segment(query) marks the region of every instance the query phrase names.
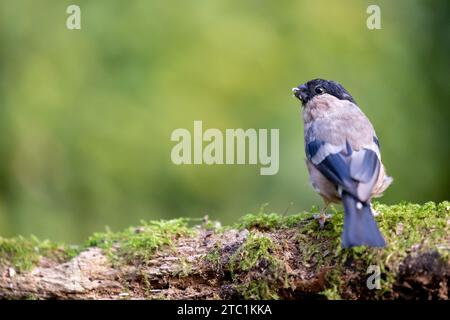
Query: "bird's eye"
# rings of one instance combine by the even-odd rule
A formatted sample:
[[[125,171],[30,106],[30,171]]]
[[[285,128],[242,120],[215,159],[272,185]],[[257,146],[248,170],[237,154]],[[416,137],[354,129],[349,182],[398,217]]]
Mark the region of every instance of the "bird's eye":
[[[324,89],[321,87],[319,86],[315,88],[315,90],[316,94],[320,94],[324,93]]]

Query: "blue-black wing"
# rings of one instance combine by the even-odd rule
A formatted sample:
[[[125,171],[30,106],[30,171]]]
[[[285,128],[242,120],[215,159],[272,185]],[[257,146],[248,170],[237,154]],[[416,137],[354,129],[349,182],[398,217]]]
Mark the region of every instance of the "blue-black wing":
[[[337,147],[320,140],[314,140],[306,145],[305,151],[308,158],[326,178],[343,191],[346,191],[360,201],[365,202],[370,198],[374,185],[378,177],[380,167],[380,163],[377,153],[370,149],[362,149],[355,152],[347,142],[345,146]]]

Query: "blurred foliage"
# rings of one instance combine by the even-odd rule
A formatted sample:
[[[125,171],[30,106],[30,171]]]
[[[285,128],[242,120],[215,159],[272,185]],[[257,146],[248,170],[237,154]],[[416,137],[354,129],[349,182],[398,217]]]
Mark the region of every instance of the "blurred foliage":
[[[0,235],[31,234],[56,240],[79,241],[108,224],[115,231],[142,220],[207,215],[229,223],[246,212],[257,211],[262,203],[269,202],[269,210],[297,212],[322,202],[309,185],[303,159],[303,130],[299,114],[299,103],[291,97],[290,88],[315,77],[338,80],[349,90],[372,121],[380,139],[385,165],[395,180],[382,202],[445,200],[450,198],[449,148],[449,101],[450,2],[444,0],[354,1],[227,1],[97,0],[60,1],[4,0],[0,7]],[[181,127],[192,130],[193,120],[203,120],[204,128],[280,128],[280,172],[274,176],[260,176],[256,166],[176,166],[170,161],[171,131]],[[66,30],[67,6],[74,3],[80,5],[82,12],[82,30]],[[366,8],[370,3],[381,6],[382,30],[366,29]]]

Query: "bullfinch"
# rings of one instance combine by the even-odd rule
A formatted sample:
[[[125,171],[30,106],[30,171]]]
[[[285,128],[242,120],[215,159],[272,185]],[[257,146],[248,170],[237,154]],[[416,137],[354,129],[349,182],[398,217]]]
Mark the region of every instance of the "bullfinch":
[[[314,79],[292,89],[295,97],[301,100],[304,125],[304,138],[307,168],[312,186],[322,197],[325,203],[324,211],[331,202],[344,204],[344,223],[342,235],[342,248],[364,245],[371,247],[384,247],[386,243],[376,223],[371,205],[371,198],[380,196],[394,180],[387,175],[381,160],[380,147],[378,139],[372,124],[358,106],[348,91],[338,82],[320,79]]]

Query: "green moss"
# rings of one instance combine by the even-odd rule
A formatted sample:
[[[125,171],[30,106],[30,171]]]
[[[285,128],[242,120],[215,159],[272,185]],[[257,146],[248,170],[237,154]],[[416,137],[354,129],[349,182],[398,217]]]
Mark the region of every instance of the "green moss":
[[[240,218],[238,222],[235,227],[239,229],[251,229],[266,230],[268,231],[283,228],[289,228],[297,226],[302,223],[304,223],[307,218],[312,218],[313,214],[311,213],[301,213],[293,215],[286,216],[275,213],[260,213],[256,214],[248,214]]]
[[[321,293],[330,299],[340,299],[342,295],[342,277],[346,269],[357,271],[363,278],[355,281],[359,284],[365,283],[365,271],[371,265],[379,266],[381,271],[381,290],[373,290],[373,298],[389,297],[397,280],[398,267],[406,257],[416,250],[427,251],[436,249],[444,260],[449,261],[450,244],[448,238],[450,231],[450,202],[443,202],[439,204],[428,202],[423,205],[404,203],[390,206],[374,203],[374,209],[381,214],[375,218],[388,244],[386,248],[381,249],[362,247],[356,247],[349,249],[341,249],[341,236],[343,225],[343,212],[337,210],[322,230],[316,220],[312,219],[312,213],[305,213],[289,216],[285,216],[274,213],[266,214],[262,210],[256,214],[249,214],[241,218],[236,227],[253,230],[270,231],[296,227],[298,231],[297,238],[300,264],[307,268],[314,268],[317,273],[324,266],[334,266],[332,276],[327,277],[326,289]],[[262,252],[247,244],[243,250],[249,250],[247,256],[243,256],[240,265],[244,270],[247,264],[251,266],[257,261],[268,257],[265,253],[273,251],[270,247],[270,241],[264,240],[261,244]],[[257,281],[253,287],[247,287],[251,293],[262,285]],[[272,256],[272,261],[277,260]]]
[[[248,214],[240,218],[240,219],[236,227],[241,229],[245,228],[247,229],[251,229],[255,228],[263,230],[269,230],[277,228],[282,224],[282,216],[278,214],[274,213],[267,214],[263,213],[257,214]]]
[[[429,202],[423,205],[403,203],[396,205],[389,206],[380,204],[375,204],[374,209],[380,213],[376,220],[387,242],[387,247],[382,250],[363,247],[355,248],[352,251],[354,258],[363,259],[369,262],[384,262],[388,265],[406,257],[414,247],[419,247],[423,250],[444,248],[447,244],[447,250],[450,249],[447,237],[450,230],[450,226],[448,222],[450,218],[450,202],[445,202],[438,204]],[[381,257],[383,261],[379,260]]]
[[[241,246],[230,258],[228,267],[234,280],[239,277],[239,284],[235,287],[245,299],[278,299],[278,290],[286,272],[282,261],[277,258],[276,252],[280,253],[281,249],[270,237],[257,233],[250,233],[246,240]]]
[[[399,265],[412,251],[419,250],[423,252],[431,250],[438,250],[444,258],[448,253],[450,249],[450,245],[448,238],[450,231],[449,218],[450,220],[450,202],[443,202],[439,204],[428,202],[423,205],[403,203],[396,205],[389,206],[380,204],[375,204],[375,210],[381,214],[376,218],[380,228],[385,237],[388,244],[384,250],[367,249],[360,254],[360,258],[371,264],[380,266],[383,275],[381,283],[382,289],[377,292],[378,296],[382,296],[391,291],[393,285],[396,280],[395,274]]]
[[[270,268],[274,268],[277,264],[277,260],[274,258],[275,244],[271,238],[255,233],[250,233],[243,245],[230,257],[230,269],[233,274],[236,270],[247,271],[257,267],[263,261]]]
[[[178,219],[163,221],[152,221],[148,222],[142,221],[140,227],[131,227],[121,232],[114,233],[109,231],[102,233],[97,233],[88,239],[87,246],[91,246],[99,247],[105,250],[113,260],[124,259],[129,262],[142,261],[149,259],[158,248],[172,245],[174,239],[178,237],[195,233],[195,231],[187,226],[188,219]]]
[[[242,297],[247,300],[277,300],[280,298],[277,292],[277,288],[271,283],[264,279],[256,280],[236,286],[237,290],[241,293]]]
[[[53,243],[47,240],[42,241],[34,236],[31,236],[27,238],[20,236],[15,238],[7,239],[0,237],[0,265],[11,267],[20,272],[29,270],[38,263],[41,258],[45,257],[56,262],[64,262],[78,254],[78,248],[74,247],[70,247],[63,244]]]
[[[423,205],[404,203],[391,206],[375,203],[373,208],[380,214],[376,218],[379,227],[387,242],[387,247],[382,249],[377,248],[359,247],[348,249],[340,249],[340,243],[337,249],[336,271],[341,274],[345,268],[350,266],[364,274],[368,266],[375,265],[380,267],[381,274],[380,281],[381,289],[372,291],[375,298],[389,297],[397,280],[398,267],[411,252],[418,250],[422,252],[436,250],[441,254],[442,259],[448,259],[448,253],[450,249],[448,238],[450,231],[449,221],[450,217],[450,202],[444,202],[437,204],[429,202]],[[330,279],[327,290],[322,293],[329,297],[336,297],[341,294],[339,280],[335,277]],[[334,221],[328,235],[333,238],[339,239],[342,226],[342,217],[339,221]]]
[[[423,205],[402,203],[401,204],[389,206],[380,204],[375,204],[375,209],[382,214],[377,220],[381,230],[385,236],[388,243],[388,250],[392,252],[399,252],[399,250],[409,248],[416,244],[422,244],[428,247],[434,246],[442,244],[448,234],[449,228],[448,221],[450,217],[450,202],[443,202],[439,204],[429,202]]]
[[[355,247],[351,249],[340,249],[340,240],[343,224],[343,213],[335,214],[327,224],[323,230],[319,230],[317,222],[312,221],[302,226],[298,231],[304,235],[312,236],[315,244],[320,240],[325,241],[326,239],[333,240],[332,247],[336,247],[336,252],[345,260],[350,258],[356,260],[363,260],[367,262],[383,262],[378,258],[388,259],[388,264],[406,256],[414,246],[419,246],[423,249],[438,248],[444,249],[442,253],[447,252],[449,248],[448,237],[450,227],[449,223],[450,215],[450,202],[445,202],[438,204],[429,202],[423,205],[403,203],[391,206],[374,203],[374,209],[380,214],[376,218],[378,225],[388,244],[386,248],[381,249],[362,247]]]
[[[330,287],[322,291],[321,294],[327,298],[329,300],[342,300],[340,293],[339,294],[340,289],[338,285],[334,284],[333,283]]]
[[[98,247],[104,250],[113,263],[118,263],[122,261],[131,262],[143,261],[149,259],[154,252],[159,248],[172,245],[174,239],[180,236],[193,234],[196,231],[187,226],[188,219],[173,219],[175,220],[142,222],[142,226],[129,228],[121,232],[113,232],[109,231],[102,233],[94,233],[86,242],[83,246],[77,247],[72,247],[62,244],[50,242],[49,240],[41,241],[33,236],[27,238],[19,236],[15,238],[7,239],[0,237],[0,266],[13,267],[17,272],[29,270],[38,263],[41,258],[45,257],[56,262],[64,262],[74,257],[81,251],[89,247]],[[184,265],[182,272],[186,272],[188,266]]]
[[[342,280],[340,272],[338,269],[334,269],[329,272],[328,273],[326,278],[327,284],[327,288],[320,293],[327,298],[329,300],[341,300],[342,298],[341,296]]]
[[[174,271],[172,275],[175,276],[182,277],[186,277],[192,273],[193,266],[192,265],[185,257],[181,257],[179,261],[178,269],[177,267],[175,271]]]
[[[213,249],[208,252],[204,258],[204,261],[209,264],[210,264],[212,268],[217,274],[221,274],[222,262],[222,251],[218,244],[216,242]]]

